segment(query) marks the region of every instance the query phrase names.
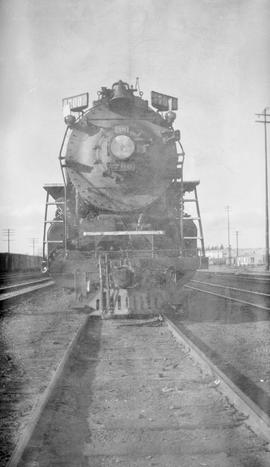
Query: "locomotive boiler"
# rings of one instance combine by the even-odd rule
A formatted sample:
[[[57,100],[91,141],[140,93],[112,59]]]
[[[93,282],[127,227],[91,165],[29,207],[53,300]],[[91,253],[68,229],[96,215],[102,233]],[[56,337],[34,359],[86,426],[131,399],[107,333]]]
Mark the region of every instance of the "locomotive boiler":
[[[45,184],[46,200],[44,231],[44,253],[43,270],[48,271],[65,285],[74,286],[78,297],[88,301],[94,311],[103,313],[131,312],[138,308],[149,308],[151,301],[158,307],[172,301],[177,302],[181,284],[188,280],[204,256],[204,247],[197,192],[198,181],[188,182],[183,180],[184,153],[180,139],[180,131],[173,128],[178,102],[176,98],[155,92],[151,92],[151,107],[142,96],[137,82],[135,88],[120,80],[110,87],[102,87],[91,108],[88,103],[88,93],[63,100],[66,129],[59,156],[64,184]],[[185,211],[185,201],[194,202],[195,214],[189,216]],[[198,239],[201,243],[199,259]],[[55,210],[50,216],[50,207]],[[136,304],[140,296],[140,305]]]

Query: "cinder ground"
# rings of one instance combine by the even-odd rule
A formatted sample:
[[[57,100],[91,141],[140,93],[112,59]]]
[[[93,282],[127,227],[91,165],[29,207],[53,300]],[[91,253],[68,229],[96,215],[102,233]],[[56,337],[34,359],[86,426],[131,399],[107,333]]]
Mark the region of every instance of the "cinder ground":
[[[106,321],[90,318],[88,325],[77,344],[61,379],[50,400],[19,467],[70,466],[74,467],[129,466],[196,467],[200,466],[217,467],[266,467],[270,465],[270,454],[266,449],[265,443],[260,439],[245,425],[244,418],[221,394],[210,376],[204,375],[172,337],[167,328],[150,322],[146,323],[138,320],[114,320]]]
[[[223,362],[233,366],[236,370],[249,378],[257,386],[270,396],[270,317],[269,312],[245,305],[234,302],[229,302],[219,298],[186,289],[183,295],[183,305],[177,312],[173,314],[172,318],[175,323],[182,323],[199,339],[203,342],[218,355]]]
[[[203,326],[198,323],[188,324],[188,328],[192,331],[192,333],[208,344],[211,348],[216,350],[222,357],[224,361],[231,363],[240,372],[246,375],[258,386],[270,395],[270,321],[262,321],[264,322],[232,324],[229,326],[225,324],[209,323],[204,323]]]
[[[1,313],[0,322],[0,466],[5,466],[10,455],[30,418],[31,411],[39,396],[43,393],[50,381],[55,370],[74,334],[85,316],[82,312],[73,308],[73,296],[64,290],[55,287],[18,300],[18,302],[5,302],[5,306]]]

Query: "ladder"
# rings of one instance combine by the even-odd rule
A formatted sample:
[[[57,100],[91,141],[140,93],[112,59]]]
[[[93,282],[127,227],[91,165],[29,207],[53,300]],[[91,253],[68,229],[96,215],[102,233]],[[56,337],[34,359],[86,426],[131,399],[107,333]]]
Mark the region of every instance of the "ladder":
[[[68,135],[71,130],[69,126],[67,126],[64,134],[59,153],[59,159],[62,176],[63,180],[63,184],[44,185],[44,189],[45,189],[47,193],[46,197],[45,210],[44,220],[43,239],[43,255],[44,261],[47,256],[47,266],[48,264],[48,246],[53,243],[61,245],[64,247],[65,256],[67,256],[67,189],[67,182],[65,172],[64,170],[65,166],[64,160],[66,159],[63,153],[66,149],[66,145],[68,140]],[[48,240],[47,235],[47,228],[48,224],[55,224],[58,223],[62,223],[64,226],[64,240]],[[50,220],[48,218],[48,207],[51,205],[63,205],[63,218],[60,220],[56,219]],[[55,200],[61,196],[63,201],[59,202]],[[59,190],[62,190],[60,195]],[[52,200],[49,200],[51,196]]]
[[[64,184],[47,184],[42,187],[46,190],[45,212],[44,216],[43,237],[43,259],[47,258],[48,263],[48,253],[50,244],[58,244],[65,247],[66,245],[66,224],[65,217],[66,207],[65,209],[66,204],[64,196]],[[53,224],[64,224],[64,240],[48,240],[48,226]],[[49,206],[53,206],[57,207],[62,206],[65,208],[62,210],[63,214],[62,219],[54,217],[53,219],[49,219]],[[64,201],[57,201],[58,197],[64,199]]]
[[[183,197],[183,204],[188,203],[188,202],[195,203],[196,211],[196,215],[193,217],[183,217],[182,222],[183,220],[183,223],[188,220],[196,221],[198,223],[198,227],[197,231],[198,233],[196,237],[183,236],[183,240],[199,240],[201,243],[201,254],[204,258],[205,254],[205,248],[203,232],[201,217],[199,203],[197,192],[197,184],[196,186],[194,182],[193,189],[189,192],[193,193],[193,198],[188,198],[188,199]]]
[[[201,217],[199,204],[197,192],[197,186],[199,183],[199,181],[191,182],[184,182],[183,175],[183,169],[185,157],[185,153],[182,146],[181,141],[177,141],[181,151],[182,152],[177,153],[178,160],[176,170],[176,177],[174,180],[179,187],[179,207],[178,205],[179,213],[180,235],[180,254],[184,256],[185,244],[185,240],[196,240],[201,242],[201,252],[202,256],[205,256],[205,249]],[[197,229],[198,235],[194,237],[184,236],[184,223],[191,220],[195,221],[199,224]],[[184,211],[185,203],[189,202],[194,202],[196,209],[196,215],[193,217],[184,217]],[[193,198],[189,199],[184,197],[186,192],[190,192],[193,193]]]

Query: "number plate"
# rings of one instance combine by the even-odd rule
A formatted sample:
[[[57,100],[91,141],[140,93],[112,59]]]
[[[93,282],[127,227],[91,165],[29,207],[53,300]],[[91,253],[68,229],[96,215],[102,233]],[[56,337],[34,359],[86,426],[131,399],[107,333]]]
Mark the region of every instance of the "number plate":
[[[151,105],[156,108],[160,111],[168,111],[171,106],[171,110],[178,110],[178,99],[174,97],[153,91],[151,93]]]
[[[70,111],[77,112],[82,110],[88,107],[89,94],[88,93],[84,93],[79,95],[66,98],[65,97],[62,101],[63,108],[64,108],[68,106],[70,110]]]
[[[130,131],[128,126],[122,126],[118,125],[114,127],[114,132],[117,134],[128,134],[129,132]]]
[[[121,161],[121,162],[108,163],[108,168],[109,168],[114,171],[125,172],[135,171],[135,163],[133,162],[125,162]]]

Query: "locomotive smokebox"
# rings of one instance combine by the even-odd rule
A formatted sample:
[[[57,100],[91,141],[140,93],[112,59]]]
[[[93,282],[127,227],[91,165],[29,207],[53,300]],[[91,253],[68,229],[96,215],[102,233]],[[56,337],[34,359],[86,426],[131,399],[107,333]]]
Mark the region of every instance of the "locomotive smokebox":
[[[67,145],[65,164],[68,179],[79,195],[81,202],[88,206],[104,211],[117,213],[124,212],[140,212],[162,196],[173,178],[177,164],[177,154],[173,132],[169,124],[161,115],[149,108],[148,103],[139,96],[134,95],[137,90],[122,81],[114,82],[112,89],[102,88],[99,94],[99,99],[95,101],[93,107],[87,110],[72,128]]]

